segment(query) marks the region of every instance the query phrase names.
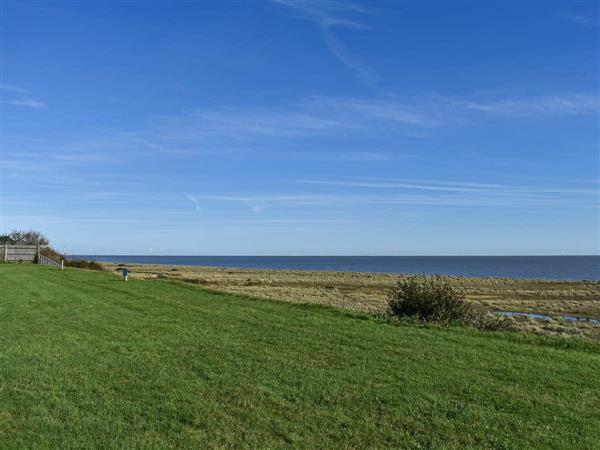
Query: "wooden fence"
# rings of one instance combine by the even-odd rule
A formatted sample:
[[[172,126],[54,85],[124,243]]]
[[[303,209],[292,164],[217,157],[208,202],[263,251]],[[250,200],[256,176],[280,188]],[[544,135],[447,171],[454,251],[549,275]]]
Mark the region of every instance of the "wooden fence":
[[[32,262],[36,261],[37,257],[39,253],[39,246],[33,245],[11,245],[5,244],[0,246],[0,260],[5,262],[14,261],[28,261]]]
[[[61,259],[61,263],[60,263],[52,259],[47,257],[40,253],[38,257],[38,264],[55,266],[60,267],[61,267],[62,270],[62,265],[63,263]]]
[[[64,263],[61,259],[60,263],[42,254],[38,245],[16,245],[0,244],[0,261],[8,262],[15,261],[37,262],[39,264],[57,266],[61,268],[61,271],[64,267]]]

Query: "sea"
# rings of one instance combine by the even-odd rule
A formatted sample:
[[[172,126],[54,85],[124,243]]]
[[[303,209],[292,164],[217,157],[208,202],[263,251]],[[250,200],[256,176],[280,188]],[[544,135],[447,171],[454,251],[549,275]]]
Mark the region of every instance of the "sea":
[[[398,274],[433,274],[475,277],[493,277],[527,279],[570,280],[600,280],[600,255],[572,256],[168,256],[146,255],[74,255],[70,258],[81,258],[104,262],[131,264],[149,264],[271,269],[393,273]]]

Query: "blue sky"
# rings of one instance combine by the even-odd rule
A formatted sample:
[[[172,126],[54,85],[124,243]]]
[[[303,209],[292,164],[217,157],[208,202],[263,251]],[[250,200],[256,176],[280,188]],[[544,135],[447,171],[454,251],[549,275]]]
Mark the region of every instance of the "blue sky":
[[[284,0],[259,2],[9,2],[1,3],[2,229],[31,228],[44,230],[58,249],[74,254],[195,254],[430,255],[599,253],[599,2],[297,2]]]

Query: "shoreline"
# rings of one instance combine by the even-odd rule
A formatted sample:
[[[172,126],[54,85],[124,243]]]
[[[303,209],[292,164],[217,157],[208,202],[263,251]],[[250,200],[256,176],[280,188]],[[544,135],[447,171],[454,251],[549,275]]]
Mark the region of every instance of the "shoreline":
[[[155,263],[124,262],[120,261],[103,261],[91,259],[89,261],[95,261],[106,267],[120,267],[124,266],[131,267],[178,268],[186,268],[192,270],[205,270],[209,271],[214,270],[261,272],[282,272],[312,274],[319,274],[324,273],[336,275],[340,275],[347,274],[357,276],[395,277],[396,279],[406,277],[417,277],[440,276],[453,279],[478,280],[487,280],[508,281],[516,283],[522,282],[527,283],[531,282],[548,283],[562,283],[575,284],[580,283],[600,285],[600,279],[568,279],[533,277],[529,278],[521,277],[497,276],[492,275],[486,276],[479,276],[448,274],[439,273],[409,272],[358,271],[327,269],[299,269],[277,268],[250,267],[228,266],[183,264]],[[76,259],[86,259],[78,256]]]
[[[600,256],[593,255],[549,256],[426,256],[415,257],[395,256],[300,256],[296,257],[278,256],[178,256],[120,255],[81,255],[73,258],[89,259],[102,263],[114,263],[211,267],[277,270],[289,270],[376,273],[399,275],[410,274],[416,275],[431,274],[483,278],[504,278],[530,280],[559,281],[600,281]]]

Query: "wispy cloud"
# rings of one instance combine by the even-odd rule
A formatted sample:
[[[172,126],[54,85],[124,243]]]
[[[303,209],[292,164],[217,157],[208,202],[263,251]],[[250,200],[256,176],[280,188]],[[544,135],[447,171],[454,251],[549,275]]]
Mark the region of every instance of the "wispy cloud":
[[[295,103],[268,107],[237,107],[227,106],[199,109],[178,117],[163,118],[147,139],[157,142],[147,148],[158,149],[163,153],[186,154],[200,152],[199,145],[226,145],[238,149],[243,148],[241,143],[252,143],[255,139],[368,134],[383,132],[409,136],[427,136],[430,130],[455,123],[465,123],[478,117],[497,117],[511,119],[530,119],[557,116],[571,116],[597,114],[600,110],[598,95],[586,93],[570,94],[557,94],[525,98],[506,98],[483,100],[460,99],[440,96],[432,97],[341,98],[314,96]]]
[[[200,205],[198,200],[196,197],[189,193],[185,193],[185,197],[190,201],[193,203],[195,212],[200,210]]]
[[[335,33],[335,28],[345,28],[357,30],[365,30],[369,28],[357,20],[347,18],[351,16],[363,16],[368,13],[367,9],[355,3],[340,1],[325,1],[321,2],[297,0],[272,0],[276,3],[286,7],[295,12],[297,17],[315,23],[320,31],[324,42],[329,51],[342,63],[351,69],[360,80],[369,86],[378,82],[380,77],[370,66],[355,55],[338,39]]]
[[[597,113],[600,109],[600,102],[598,94],[569,94],[567,95],[556,95],[536,97],[520,99],[508,99],[485,102],[469,102],[471,101],[459,102],[468,110],[473,110],[507,117],[522,118],[542,116],[562,116],[579,115],[593,113]]]
[[[437,207],[499,207],[511,209],[522,208],[573,207],[593,208],[597,209],[598,205],[593,198],[566,197],[558,195],[529,195],[512,192],[503,193],[493,192],[486,193],[474,192],[465,193],[457,192],[440,195],[436,193],[403,193],[377,194],[343,193],[331,194],[306,194],[302,196],[269,195],[218,195],[205,197],[207,201],[239,203],[252,212],[266,204],[273,210],[273,214],[283,210],[287,212],[291,210],[312,209],[330,213],[343,210],[354,210],[358,205],[367,208],[374,208],[392,206]]]
[[[134,224],[151,223],[151,221],[139,219],[126,218],[86,217],[66,217],[63,215],[56,215],[52,216],[48,215],[23,215],[9,214],[11,215],[6,215],[5,220],[18,223],[37,224],[44,226],[48,224],[69,224],[73,223],[88,224]]]
[[[403,181],[396,181],[364,180],[299,180],[301,183],[310,184],[349,187],[373,188],[384,189],[403,189],[426,190],[448,192],[483,192],[490,191],[493,189],[468,186],[454,186],[442,184],[433,184],[415,183]]]
[[[239,148],[240,141],[256,138],[292,137],[356,133],[370,133],[383,130],[398,134],[413,134],[416,129],[424,130],[440,126],[444,119],[432,107],[427,110],[410,102],[403,102],[385,99],[328,98],[315,96],[293,104],[268,107],[222,107],[198,109],[187,115],[161,119],[154,132],[155,140],[162,141],[161,147],[168,148],[168,153],[177,153],[182,151],[174,145],[206,144],[208,140],[217,138]]]
[[[594,188],[574,188],[567,186],[532,186],[510,185],[463,182],[444,181],[393,179],[364,178],[360,178],[326,180],[318,179],[311,179],[299,180],[300,183],[318,185],[323,185],[347,187],[400,190],[433,191],[453,193],[465,193],[496,194],[522,196],[536,196],[548,194],[594,196],[598,194],[598,190]]]
[[[389,153],[374,151],[343,151],[328,155],[322,155],[322,159],[328,160],[334,159],[337,161],[343,161],[372,162],[376,162],[383,161],[391,159],[391,155]]]
[[[159,138],[167,140],[192,140],[209,136],[226,137],[232,140],[237,140],[253,136],[292,136],[300,134],[323,131],[348,125],[317,113],[304,111],[300,108],[292,106],[285,108],[242,108],[226,107],[207,109],[199,109],[186,116],[174,117],[162,122]]]
[[[28,94],[31,92],[30,91],[26,89],[19,86],[7,84],[0,84],[0,90],[1,90],[22,94]]]
[[[365,120],[370,120],[382,123],[398,124],[419,127],[435,127],[441,125],[440,115],[430,103],[413,99],[403,101],[395,99],[376,99],[344,98],[340,99],[321,97],[313,97],[308,104],[323,111],[324,115],[338,117],[338,121],[346,123],[359,123]]]
[[[1,97],[3,103],[17,106],[22,106],[31,108],[36,109],[42,108],[46,106],[46,104],[40,101],[30,97],[31,91],[22,87],[16,85],[6,84],[0,84],[0,90],[2,93]],[[18,94],[23,96],[16,98],[5,99],[5,92],[13,95]]]
[[[34,171],[47,173],[43,183],[80,183],[80,167],[102,162],[127,166],[137,161],[148,161],[149,157],[161,160],[172,158],[216,158],[244,153],[247,159],[255,156],[322,161],[379,163],[409,156],[410,148],[391,149],[385,142],[372,143],[372,139],[391,138],[399,136],[433,136],[437,129],[450,127],[455,123],[467,124],[479,120],[527,120],[560,116],[597,115],[600,110],[597,96],[589,93],[576,93],[524,98],[497,98],[484,101],[446,97],[333,97],[313,96],[291,103],[259,107],[251,105],[241,107],[221,106],[200,109],[178,116],[156,118],[138,129],[122,130],[111,128],[86,129],[75,135],[31,142],[26,139],[4,143],[5,165],[11,167],[10,176],[23,176]],[[383,183],[383,180],[359,180],[366,184]],[[270,203],[261,203],[257,211],[271,208]],[[94,178],[99,182],[101,174],[96,171]],[[441,190],[438,185],[428,190]],[[349,180],[332,180],[338,183]],[[468,186],[457,186],[464,190]],[[370,145],[381,147],[371,149]]]
[[[15,158],[3,161],[18,165],[30,166],[31,165],[30,161],[35,161],[42,164],[42,167],[49,171],[55,171],[56,167],[51,167],[52,159],[57,162],[90,163],[110,161],[114,159],[108,156],[94,153],[90,154],[83,152],[69,152],[59,151],[55,153],[53,152],[21,152],[5,152],[4,155],[9,158]]]
[[[563,10],[560,15],[563,19],[567,21],[578,25],[587,26],[598,26],[598,13],[597,9],[594,11],[581,11],[577,12],[570,10]]]
[[[114,161],[114,158],[109,157],[105,155],[96,154],[76,153],[68,153],[52,154],[48,156],[62,162],[85,163],[96,163],[103,162]]]
[[[14,99],[5,101],[5,103],[17,106],[22,106],[31,108],[36,109],[45,108],[46,104],[40,101],[27,97],[22,98]]]
[[[260,205],[253,205],[251,208],[252,212],[253,212],[256,214],[262,213],[264,211],[272,205],[262,204],[258,204]]]

